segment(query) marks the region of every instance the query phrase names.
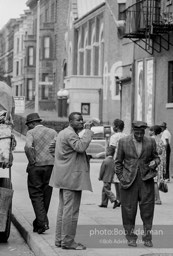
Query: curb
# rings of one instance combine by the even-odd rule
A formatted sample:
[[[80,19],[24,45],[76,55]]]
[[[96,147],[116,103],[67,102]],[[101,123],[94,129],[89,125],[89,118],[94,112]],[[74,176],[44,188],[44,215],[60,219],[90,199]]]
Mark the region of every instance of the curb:
[[[59,253],[54,251],[50,246],[42,237],[37,234],[33,233],[31,229],[31,226],[28,222],[15,207],[13,207],[12,218],[12,222],[19,232],[23,238],[35,255],[36,256],[49,256],[47,255],[54,256],[60,256],[60,254]],[[31,230],[31,233],[30,231]]]

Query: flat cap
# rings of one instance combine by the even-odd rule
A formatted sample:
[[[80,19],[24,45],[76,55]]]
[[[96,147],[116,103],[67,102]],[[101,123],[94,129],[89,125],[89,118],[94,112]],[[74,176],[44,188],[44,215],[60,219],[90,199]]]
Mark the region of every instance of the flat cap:
[[[134,121],[133,120],[132,125],[133,128],[137,128],[146,129],[148,127],[147,123],[142,121]]]

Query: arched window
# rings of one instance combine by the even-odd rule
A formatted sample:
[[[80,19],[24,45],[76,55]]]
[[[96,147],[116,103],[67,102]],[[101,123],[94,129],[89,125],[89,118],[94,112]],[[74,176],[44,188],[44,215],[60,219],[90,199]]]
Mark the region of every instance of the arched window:
[[[64,79],[67,75],[67,63],[65,59],[63,62],[63,81]]]
[[[99,44],[100,43],[96,42],[96,32],[94,27],[92,34],[92,38],[91,42],[92,46],[92,75],[97,76],[98,76],[99,72]]]
[[[78,48],[78,63],[77,74],[79,75],[83,75],[84,71],[84,49],[82,47],[82,41],[81,30],[79,33]]]
[[[104,40],[103,27],[103,23],[101,26],[99,38],[99,75],[101,76],[103,75],[104,59]]]
[[[84,44],[84,75],[87,75],[87,73],[90,73],[88,66],[89,63],[87,62],[89,62],[88,55],[89,57],[88,52],[88,48],[87,50],[88,42],[88,31],[85,35]]]
[[[107,61],[104,66],[103,81],[103,96],[104,100],[108,100],[107,99],[108,86],[109,80],[108,65]]]
[[[68,55],[68,64],[69,62],[68,69],[68,75],[72,75],[72,44],[73,43],[69,42]]]

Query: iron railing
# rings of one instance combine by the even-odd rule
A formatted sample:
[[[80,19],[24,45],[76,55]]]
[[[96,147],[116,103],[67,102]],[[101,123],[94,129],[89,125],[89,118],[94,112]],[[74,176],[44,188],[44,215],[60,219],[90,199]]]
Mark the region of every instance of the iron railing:
[[[147,34],[146,33],[151,35],[155,33],[159,32],[159,28],[163,33],[166,31],[172,31],[173,29],[173,13],[171,12],[167,13],[165,12],[161,13],[160,0],[142,0],[128,7],[125,11],[126,21],[125,34],[128,35],[132,35],[132,36],[136,34],[138,38],[142,37]]]

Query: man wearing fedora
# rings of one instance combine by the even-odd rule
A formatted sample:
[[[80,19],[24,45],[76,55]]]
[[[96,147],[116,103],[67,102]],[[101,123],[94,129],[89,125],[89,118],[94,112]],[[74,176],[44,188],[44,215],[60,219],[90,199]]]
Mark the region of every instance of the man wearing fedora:
[[[126,237],[128,242],[128,246],[136,247],[137,245],[136,241],[138,236],[134,233],[135,225],[135,220],[137,212],[138,202],[139,204],[140,213],[143,223],[143,234],[142,238],[145,246],[149,247],[153,247],[151,232],[154,213],[154,198],[155,200],[154,191],[154,182],[153,178],[157,175],[156,168],[160,162],[156,148],[156,143],[154,139],[150,137],[145,136],[145,130],[147,127],[147,123],[140,121],[136,121],[132,123],[132,134],[120,139],[119,142],[116,159],[115,160],[115,171],[121,184],[121,188],[120,193],[122,209],[122,219]]]
[[[28,181],[27,179],[28,186],[28,190],[30,198],[32,203],[36,218],[33,222],[33,231],[40,234],[46,231],[49,227],[49,223],[47,215],[52,193],[52,187],[49,186],[49,180],[51,175],[54,162],[54,158],[49,151],[49,147],[50,141],[54,140],[57,135],[56,131],[50,128],[48,128],[41,124],[42,119],[39,117],[38,113],[32,113],[26,116],[26,125],[28,129],[26,136],[25,153],[27,157],[28,161],[27,171],[28,173]]]

